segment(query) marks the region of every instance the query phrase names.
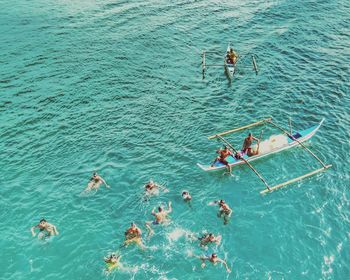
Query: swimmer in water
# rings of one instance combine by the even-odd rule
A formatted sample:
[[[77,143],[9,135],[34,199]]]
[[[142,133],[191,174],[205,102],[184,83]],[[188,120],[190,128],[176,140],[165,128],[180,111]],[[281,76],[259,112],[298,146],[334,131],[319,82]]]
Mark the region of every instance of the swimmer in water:
[[[219,211],[217,215],[220,219],[221,218],[223,217],[225,226],[228,223],[229,219],[231,216],[233,211],[232,210],[225,202],[224,200],[220,200],[218,201],[214,201],[214,204],[218,204],[220,208],[219,207]]]
[[[145,191],[149,193],[153,193],[154,191],[158,190],[159,186],[154,182],[153,181],[151,178],[150,181],[146,184],[145,184],[144,188],[145,186]]]
[[[106,188],[110,188],[110,187],[101,176],[98,175],[97,172],[94,172],[92,177],[91,177],[87,187],[84,191],[85,192],[92,190],[98,190],[101,184],[103,183],[106,187]]]
[[[227,272],[230,273],[231,271],[228,266],[225,260],[223,260],[217,257],[218,256],[214,253],[209,256],[195,256],[198,258],[202,261],[201,267],[204,268],[205,268],[206,264],[206,261],[208,261],[214,265],[217,265],[217,263],[222,263],[225,267]]]
[[[52,224],[48,223],[45,219],[41,219],[39,223],[35,227],[34,225],[31,229],[32,236],[34,237],[36,236],[35,229],[37,228],[41,231],[39,232],[44,232],[45,230],[46,234],[45,237],[49,237],[51,236],[58,235],[59,234],[56,228],[57,227]]]
[[[156,183],[151,179],[150,180],[147,184],[144,185],[145,191],[144,200],[146,201],[148,200],[150,196],[158,195],[160,191],[166,192],[170,191],[169,190],[160,184]]]
[[[127,246],[132,243],[136,243],[141,249],[145,249],[146,248],[142,241],[142,231],[137,227],[135,223],[131,223],[131,227],[125,232],[125,237],[124,246]]]
[[[210,233],[209,234],[205,234],[201,237],[198,238],[198,239],[200,242],[200,246],[202,246],[203,247],[209,245],[207,244],[216,243],[214,244],[219,245],[221,241],[221,236],[216,236],[215,238],[214,234]]]
[[[161,206],[158,207],[158,212],[155,212],[155,208],[154,207],[151,213],[154,217],[155,215],[155,220],[152,222],[148,221],[147,223],[146,221],[146,227],[148,230],[148,235],[149,237],[153,235],[154,233],[153,229],[151,227],[152,224],[155,225],[163,224],[169,221],[168,214],[172,212],[172,206],[171,208],[172,203],[170,202],[168,202],[168,210],[163,210],[165,209]]]
[[[182,192],[182,197],[185,202],[190,202],[192,199],[192,197],[189,192],[185,191]]]
[[[113,253],[109,256],[104,258],[104,260],[106,264],[106,270],[108,273],[112,271],[113,269],[121,266],[120,262],[121,256],[122,255],[118,255],[118,256],[114,253]]]

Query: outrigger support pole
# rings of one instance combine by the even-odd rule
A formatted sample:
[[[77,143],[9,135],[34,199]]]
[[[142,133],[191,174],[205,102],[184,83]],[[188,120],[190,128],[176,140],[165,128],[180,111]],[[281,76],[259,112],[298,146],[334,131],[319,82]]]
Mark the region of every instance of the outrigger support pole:
[[[255,55],[252,55],[252,59],[254,70],[256,74],[257,76],[258,74],[258,69],[255,57]]]
[[[205,70],[206,66],[205,61],[205,57],[206,51],[203,51],[202,56],[202,79],[206,78],[205,77]]]
[[[264,119],[248,125],[237,128],[214,135],[208,137],[209,140],[216,138],[220,136],[228,134],[242,130],[255,126],[263,124],[272,120],[271,116],[270,118]]]
[[[293,140],[297,142],[299,144],[308,152],[322,165],[324,169],[326,169],[328,168],[326,164],[317,156],[308,148],[301,142],[292,135],[287,132],[289,131],[287,131],[278,125],[274,123],[270,120],[266,122],[268,122],[269,123],[280,130]]]
[[[318,169],[311,172],[298,177],[279,184],[270,188],[271,189],[266,189],[261,191],[260,194],[264,194],[269,193],[285,186],[301,180],[314,175],[323,171],[331,167],[333,165],[328,165],[323,168]]]
[[[258,172],[247,160],[242,157],[240,159],[244,161],[249,167],[259,178],[265,185],[267,189],[267,191],[270,191],[271,189],[267,182],[266,181]],[[237,154],[238,151],[225,139],[219,135],[216,135],[216,137],[223,141],[233,152]]]

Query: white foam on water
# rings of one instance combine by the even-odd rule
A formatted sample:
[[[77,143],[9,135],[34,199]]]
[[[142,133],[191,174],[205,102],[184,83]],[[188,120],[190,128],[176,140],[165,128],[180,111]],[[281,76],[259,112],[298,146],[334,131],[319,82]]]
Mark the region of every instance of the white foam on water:
[[[187,231],[181,228],[175,228],[173,231],[168,233],[167,236],[168,240],[174,242],[174,241],[178,241],[181,237],[187,236],[193,233],[189,232],[191,231]]]
[[[331,256],[326,256],[322,257],[324,258],[324,263],[322,265],[322,273],[325,277],[326,276],[332,273],[333,271],[332,267],[331,266],[334,261],[335,258],[334,255],[329,255]]]

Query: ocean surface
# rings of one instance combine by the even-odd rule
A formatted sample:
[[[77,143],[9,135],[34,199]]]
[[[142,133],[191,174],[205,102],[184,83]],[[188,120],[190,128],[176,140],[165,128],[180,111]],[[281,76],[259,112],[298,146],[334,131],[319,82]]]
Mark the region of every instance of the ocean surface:
[[[350,118],[349,78],[350,70],[350,2],[346,0],[293,1],[123,1],[1,0],[0,5],[0,148],[1,152],[0,225],[0,279],[85,279],[350,279],[350,223],[349,156]],[[206,164],[213,160],[216,151],[222,144],[215,140],[208,140],[207,136],[257,121],[271,115],[277,123],[288,129],[289,117],[294,130],[308,128],[326,118],[323,125],[307,146],[332,168],[325,172],[265,196],[258,194],[265,186],[246,165],[234,168],[232,177],[219,172],[207,173],[198,168],[196,163]],[[253,164],[270,184],[274,185],[319,168],[321,164],[299,147],[261,159]],[[233,82],[229,83],[222,67],[208,67],[204,81],[201,72],[201,54],[203,50],[216,52],[207,54],[207,64],[221,64],[229,41],[241,56]],[[155,227],[156,233],[150,240],[146,239],[145,221],[150,221],[152,208],[170,201],[174,204],[169,226]],[[146,251],[134,246],[119,248],[124,239],[124,232],[133,220],[143,230]],[[43,217],[56,226],[60,234],[46,241],[31,237],[30,228]],[[222,243],[217,247],[201,248],[189,236],[200,236],[205,230],[222,235]],[[194,255],[207,255],[214,252],[227,261],[232,272],[228,274],[221,265],[208,265],[203,270]],[[228,226],[216,217],[217,206],[211,206],[210,201],[223,198],[234,210]],[[170,191],[144,201],[143,185],[151,178],[165,185]],[[94,171],[98,172],[112,188],[101,187],[96,193],[81,195]],[[113,251],[122,255],[123,268],[106,275],[103,258]],[[268,126],[257,126],[249,131],[258,136],[263,128],[263,139],[280,132]],[[226,136],[236,147],[240,146],[248,131]],[[192,205],[182,202],[181,192],[186,189],[193,195]],[[251,53],[257,56],[259,75],[255,75],[250,58]]]

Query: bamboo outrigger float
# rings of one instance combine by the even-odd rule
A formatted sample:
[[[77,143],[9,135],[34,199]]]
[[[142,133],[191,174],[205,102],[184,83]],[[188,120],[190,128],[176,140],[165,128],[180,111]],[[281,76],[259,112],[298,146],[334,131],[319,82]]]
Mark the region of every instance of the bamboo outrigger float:
[[[331,165],[327,165],[307,147],[303,143],[312,137],[319,129],[324,121],[324,118],[319,124],[306,129],[297,131],[292,134],[292,130],[289,132],[272,121],[272,118],[267,118],[262,120],[237,128],[216,134],[208,137],[209,140],[217,138],[223,142],[234,155],[238,155],[238,150],[229,142],[225,139],[222,136],[260,125],[268,124],[280,130],[283,134],[271,136],[270,139],[263,141],[260,145],[260,140],[257,146],[259,152],[255,155],[249,156],[241,152],[238,157],[230,156],[226,159],[228,163],[231,167],[236,165],[245,164],[254,172],[265,185],[266,189],[259,193],[264,194],[269,193],[276,190],[293,183],[322,172],[331,167]],[[250,162],[275,153],[294,147],[299,145],[311,155],[320,163],[322,167],[313,171],[274,186],[270,186],[261,174],[254,168]],[[205,171],[211,171],[222,170],[228,167],[219,161],[214,164],[210,165],[204,165],[197,163],[200,168]],[[264,144],[264,148],[258,146]],[[260,137],[261,139],[262,131]]]

